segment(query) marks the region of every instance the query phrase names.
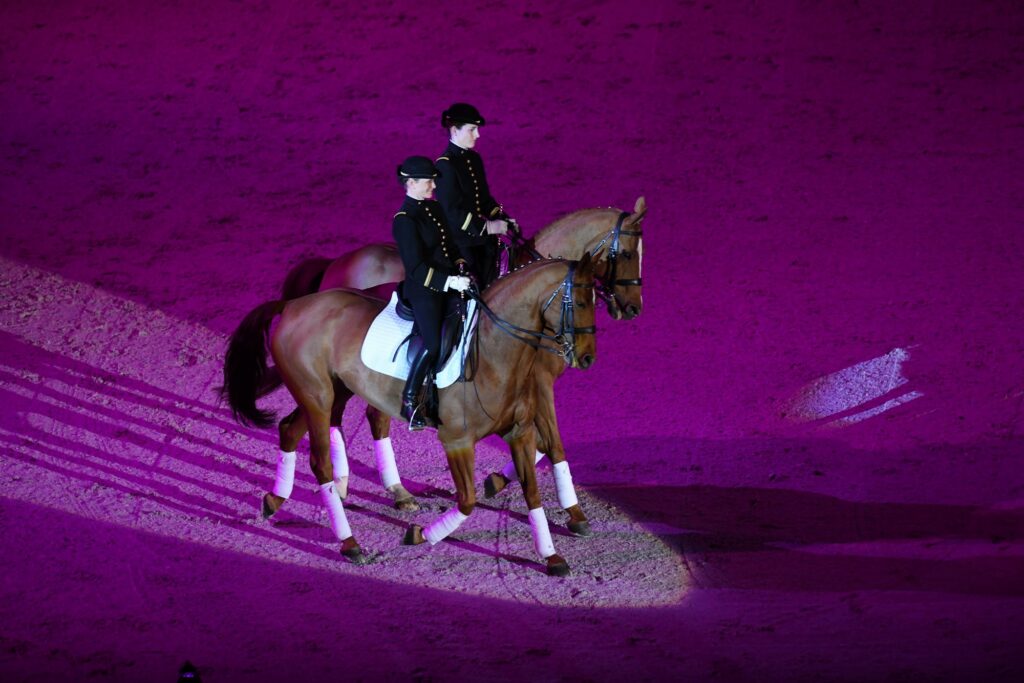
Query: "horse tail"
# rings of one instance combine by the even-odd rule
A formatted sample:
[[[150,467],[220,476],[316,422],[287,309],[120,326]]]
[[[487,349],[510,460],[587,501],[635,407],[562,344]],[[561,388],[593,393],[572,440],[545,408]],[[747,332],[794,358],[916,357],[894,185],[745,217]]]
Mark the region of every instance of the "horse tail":
[[[257,408],[256,402],[261,390],[271,381],[267,363],[267,354],[270,326],[272,321],[283,309],[287,302],[280,300],[267,302],[256,307],[244,318],[230,338],[224,364],[224,384],[218,390],[222,399],[227,398],[235,420],[242,424],[266,427],[272,424],[276,418],[275,412]]]
[[[282,288],[282,299],[289,300],[301,297],[318,291],[326,271],[332,262],[330,258],[313,257],[304,260],[291,269],[286,276]]]

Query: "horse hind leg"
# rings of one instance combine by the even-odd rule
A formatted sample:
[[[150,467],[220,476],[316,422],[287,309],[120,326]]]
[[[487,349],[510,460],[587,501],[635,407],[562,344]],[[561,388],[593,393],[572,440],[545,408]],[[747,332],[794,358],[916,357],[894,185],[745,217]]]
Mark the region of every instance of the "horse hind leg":
[[[377,468],[383,487],[392,495],[394,508],[404,512],[413,512],[421,509],[415,498],[403,485],[399,474],[390,436],[391,417],[368,404],[366,411],[366,415],[374,442],[375,459]]]
[[[518,475],[516,472],[514,460],[510,459],[500,472],[492,472],[484,479],[485,498],[492,498],[505,489],[512,481],[518,481]],[[538,449],[535,454],[535,466],[540,464],[545,455]]]
[[[329,447],[335,485],[338,496],[342,501],[347,500],[350,471],[345,440],[340,428],[345,406],[353,394],[343,385],[335,384],[335,399],[331,411],[330,434]]]
[[[290,496],[293,490],[296,459],[296,448],[298,443],[307,431],[306,420],[300,410],[296,409],[279,422],[279,450],[276,474],[273,489],[265,494],[262,500],[262,518],[267,519],[273,516]]]

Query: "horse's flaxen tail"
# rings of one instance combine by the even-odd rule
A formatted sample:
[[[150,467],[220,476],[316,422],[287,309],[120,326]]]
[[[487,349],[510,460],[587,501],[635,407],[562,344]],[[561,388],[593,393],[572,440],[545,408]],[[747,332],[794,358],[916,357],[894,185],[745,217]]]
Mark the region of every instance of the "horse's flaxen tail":
[[[256,405],[256,401],[269,379],[267,361],[269,331],[272,320],[282,311],[287,302],[279,299],[259,305],[245,317],[230,338],[224,364],[224,385],[218,389],[221,397],[227,399],[235,419],[242,424],[263,427],[273,424],[276,418],[274,411],[261,410]]]
[[[289,300],[298,298],[318,291],[326,271],[332,260],[328,258],[313,257],[304,260],[291,269],[286,276],[282,288],[282,299]]]

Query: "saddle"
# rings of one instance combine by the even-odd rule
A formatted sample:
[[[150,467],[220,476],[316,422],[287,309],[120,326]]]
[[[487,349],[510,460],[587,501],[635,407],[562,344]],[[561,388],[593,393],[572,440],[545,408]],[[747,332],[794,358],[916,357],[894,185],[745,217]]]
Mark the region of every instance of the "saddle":
[[[444,367],[462,337],[464,324],[462,317],[461,302],[457,297],[447,297],[446,306],[441,329],[441,346],[436,368]],[[424,343],[413,314],[412,307],[404,296],[402,282],[396,290],[397,296],[395,310],[399,318],[413,322],[412,330],[403,342],[407,344],[407,359],[410,364],[422,348]],[[395,351],[396,357],[401,347]]]

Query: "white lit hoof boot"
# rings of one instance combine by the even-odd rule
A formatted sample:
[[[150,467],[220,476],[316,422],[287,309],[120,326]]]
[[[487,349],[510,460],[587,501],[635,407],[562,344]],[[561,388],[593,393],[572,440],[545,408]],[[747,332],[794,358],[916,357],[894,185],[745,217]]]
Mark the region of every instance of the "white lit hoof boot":
[[[363,551],[354,538],[355,537],[351,537],[342,542],[342,547],[341,552],[342,556],[352,563],[359,566],[369,564],[371,560]]]
[[[418,545],[427,542],[423,534],[423,527],[416,524],[411,524],[405,534],[402,543],[404,545]]]
[[[495,472],[488,475],[484,480],[485,498],[492,498],[502,491],[508,484],[509,480],[499,473]]]
[[[261,513],[263,519],[268,519],[274,515],[280,508],[282,506],[286,499],[271,493],[266,493],[262,500],[262,508]]]
[[[546,568],[546,572],[549,576],[564,577],[570,575],[570,569],[568,563],[557,553],[546,558],[547,565]]]

